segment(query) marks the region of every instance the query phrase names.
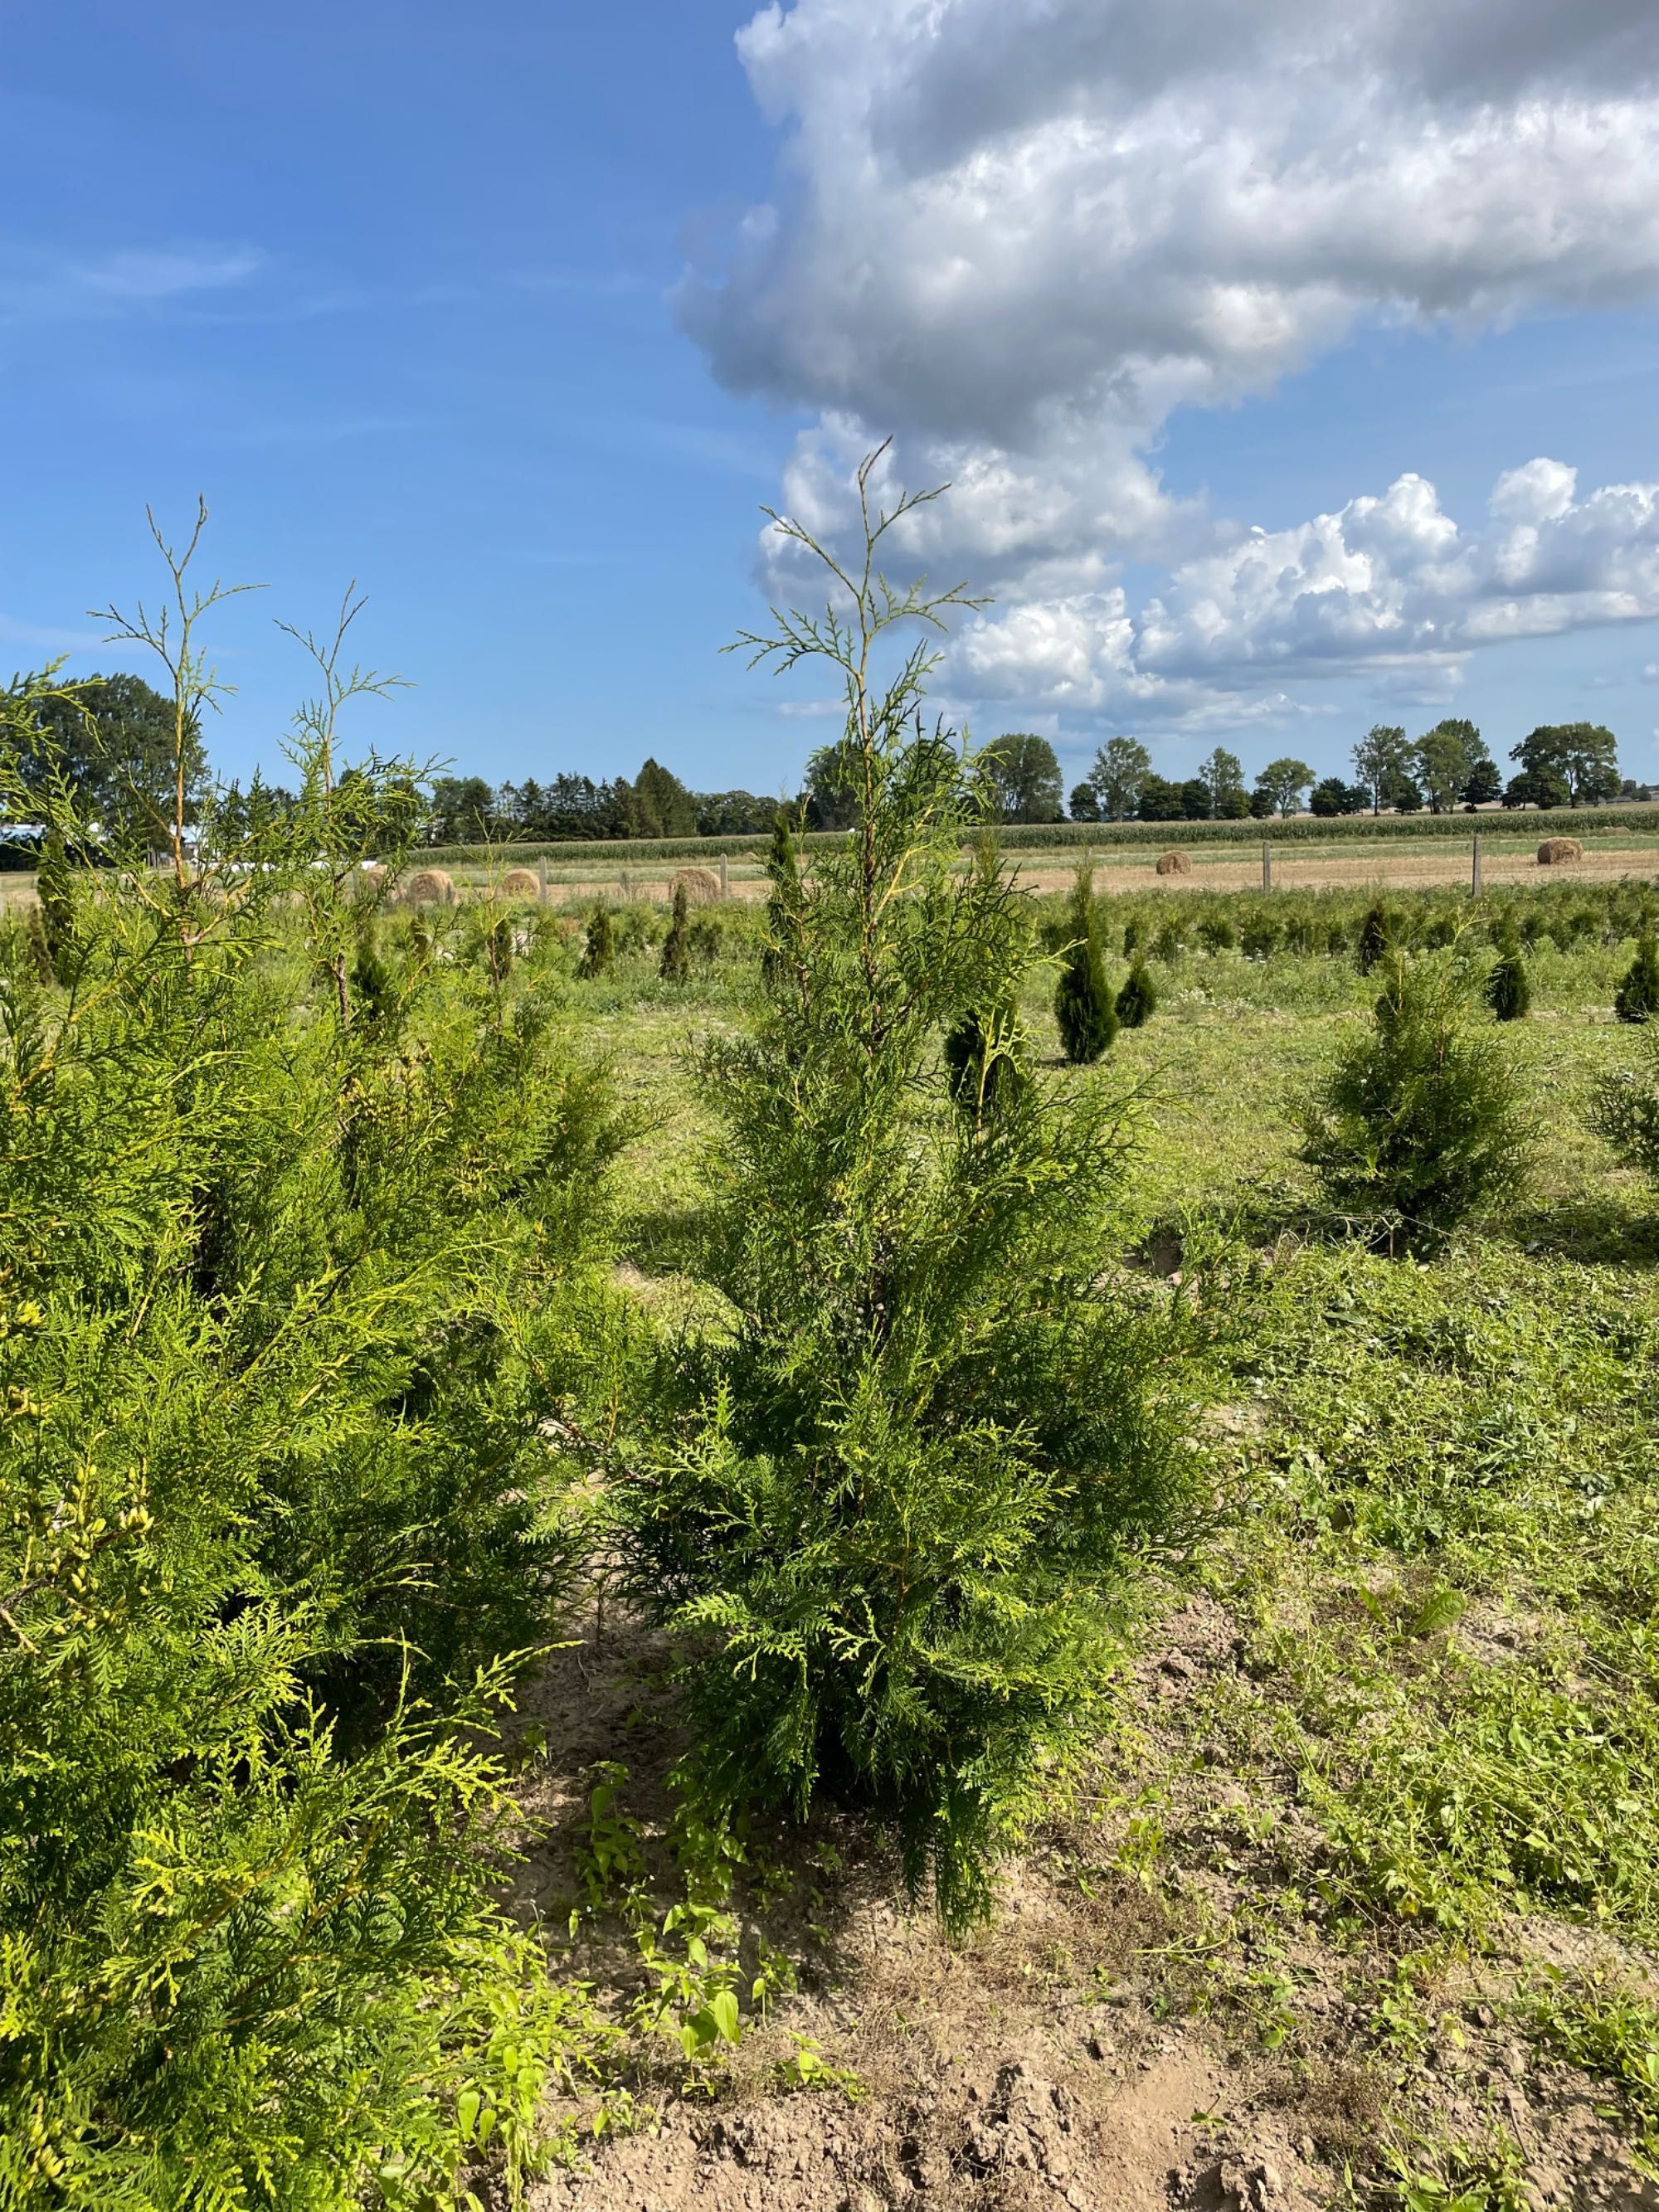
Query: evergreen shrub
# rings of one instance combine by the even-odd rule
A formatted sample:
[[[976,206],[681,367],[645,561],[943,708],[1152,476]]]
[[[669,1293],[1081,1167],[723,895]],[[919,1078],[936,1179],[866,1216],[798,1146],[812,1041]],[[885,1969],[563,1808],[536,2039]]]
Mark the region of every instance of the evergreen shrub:
[[[1520,942],[1512,927],[1498,939],[1498,957],[1489,973],[1486,987],[1486,1000],[1498,1021],[1506,1022],[1525,1018],[1530,1010],[1531,998],[1529,975]]]
[[[1369,907],[1361,921],[1355,946],[1357,963],[1361,975],[1370,975],[1388,955],[1393,940],[1391,917],[1382,901],[1376,901]]]
[[[588,922],[579,972],[584,978],[595,978],[610,971],[615,958],[615,937],[611,909],[605,902],[600,902],[595,907]]]
[[[1370,1026],[1346,1045],[1304,1111],[1304,1158],[1316,1170],[1333,1207],[1363,1227],[1373,1243],[1393,1253],[1434,1251],[1479,1206],[1514,1193],[1523,1177],[1527,1148],[1525,1125],[1512,1074],[1494,1036],[1471,1024],[1468,979],[1456,960],[1444,952],[1413,958],[1390,953]]]
[[[662,945],[659,970],[660,981],[682,985],[690,980],[690,931],[687,885],[677,882],[673,894],[671,921]]]
[[[1659,1023],[1648,1025],[1640,1042],[1641,1060],[1637,1066],[1612,1073],[1600,1079],[1594,1088],[1588,1119],[1589,1127],[1607,1142],[1623,1164],[1638,1170],[1659,1188]]]
[[[1077,872],[1067,915],[1067,939],[1061,955],[1061,968],[1054,1000],[1054,1012],[1065,1057],[1074,1065],[1093,1063],[1110,1047],[1119,1026],[1115,1001],[1106,975],[1098,939],[1090,868],[1085,864]]]
[[[604,1310],[605,1165],[617,1137],[605,1091],[550,1029],[541,993],[495,993],[477,970],[374,939],[356,887],[363,858],[407,841],[406,774],[363,769],[347,804],[313,742],[294,812],[196,864],[175,822],[173,869],[90,872],[75,892],[73,994],[54,990],[8,938],[0,1023],[0,2203],[22,2212],[170,2212],[187,2207],[413,2208],[447,2200],[483,2142],[521,2165],[544,2087],[598,2047],[579,1995],[560,1990],[498,1901],[509,1803],[494,1729],[532,1648],[546,1639],[580,1522],[543,1424],[580,1389]],[[203,696],[187,602],[176,671],[181,713]],[[0,804],[26,800],[16,754],[0,766]],[[88,825],[53,822],[72,847]]]
[[[1138,1028],[1149,1020],[1156,1010],[1157,998],[1152,978],[1143,959],[1137,957],[1116,998],[1115,1009],[1119,1022],[1126,1028]]]
[[[963,1111],[932,1042],[969,1010],[1011,1005],[1030,946],[1029,906],[995,857],[962,872],[958,852],[990,817],[992,797],[951,737],[914,716],[929,656],[918,647],[885,692],[866,684],[868,653],[888,622],[934,622],[961,597],[888,590],[875,573],[875,545],[908,502],[868,521],[869,548],[849,611],[781,617],[779,632],[746,641],[758,657],[830,659],[848,689],[845,753],[858,820],[801,875],[793,859],[774,860],[769,938],[781,958],[759,975],[747,1033],[708,1047],[709,1097],[721,1120],[713,1269],[730,1306],[724,1330],[684,1350],[663,1430],[629,1453],[613,1483],[636,1597],[681,1640],[697,1742],[681,1778],[708,1818],[729,1820],[753,1803],[802,1812],[821,1790],[865,1803],[894,1828],[910,1886],[930,1881],[946,1923],[957,1927],[986,1909],[990,1866],[1042,1802],[1045,1763],[1075,1753],[1114,1662],[1115,1610],[1133,1540],[1164,1522],[1179,1484],[1157,1358],[1178,1323],[1161,1302],[1139,1313],[1102,1280],[1124,1156],[1118,1113],[1090,1078],[1050,1088],[1024,1066],[1018,1035],[982,1017],[980,1035],[1022,1068],[994,1113]],[[958,1051],[960,1097],[975,1056]]]
[[[1646,1023],[1659,1013],[1659,942],[1650,934],[1639,940],[1634,960],[1615,993],[1614,1009],[1620,1021],[1632,1024]]]

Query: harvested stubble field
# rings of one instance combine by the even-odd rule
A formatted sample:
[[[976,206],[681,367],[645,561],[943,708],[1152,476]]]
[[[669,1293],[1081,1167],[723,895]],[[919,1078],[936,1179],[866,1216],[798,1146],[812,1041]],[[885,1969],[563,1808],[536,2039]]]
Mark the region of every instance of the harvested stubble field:
[[[1273,886],[1285,889],[1419,888],[1468,884],[1472,872],[1468,839],[1377,838],[1272,842],[1271,825],[1264,825],[1271,844]],[[1192,866],[1185,874],[1159,878],[1155,868],[1162,844],[1106,847],[1089,854],[1102,896],[1150,890],[1247,890],[1261,885],[1261,833],[1239,842],[1182,843],[1180,823],[1169,824],[1168,848],[1185,851]],[[1486,884],[1525,884],[1548,878],[1604,881],[1628,874],[1649,878],[1659,873],[1659,836],[1601,832],[1587,839],[1583,860],[1554,869],[1539,867],[1536,837],[1505,824],[1501,833],[1482,826],[1482,876]],[[574,907],[599,896],[666,902],[673,876],[686,862],[647,860],[633,868],[610,859],[591,864],[562,860],[547,866],[550,900]],[[1069,885],[1081,855],[1076,848],[1036,848],[1011,854],[1022,884],[1046,893]],[[734,901],[756,902],[766,896],[767,879],[759,859],[743,854],[727,857],[728,894]],[[476,894],[489,887],[493,872],[472,863],[451,867],[457,881]],[[714,849],[708,865],[718,868],[720,854]]]
[[[1047,894],[1066,889],[1080,859],[1087,856],[1100,894],[1251,890],[1261,884],[1261,836],[1255,826],[1244,840],[1182,842],[1180,823],[1170,823],[1168,842],[1085,848],[1029,847],[1011,855],[1024,886]],[[1468,838],[1272,839],[1272,825],[1262,825],[1271,846],[1274,888],[1413,890],[1468,884],[1472,852]],[[1501,830],[1481,827],[1483,882],[1523,884],[1547,879],[1609,881],[1628,875],[1649,879],[1659,875],[1659,836],[1598,830],[1587,838],[1583,859],[1552,869],[1539,866],[1536,836],[1504,822]],[[666,904],[675,875],[695,864],[717,872],[722,856],[714,840],[705,861],[647,859],[632,866],[611,856],[592,862],[563,858],[545,865],[548,902],[575,911],[600,897]],[[510,872],[534,874],[505,846],[493,865],[473,860],[445,863],[462,896],[476,897],[500,889]],[[761,859],[744,852],[726,856],[727,897],[750,904],[765,899],[768,881]],[[34,902],[34,878],[21,872],[0,875],[0,911]],[[1184,851],[1191,867],[1182,874],[1159,878],[1155,864],[1164,849]],[[528,883],[517,883],[510,896],[527,896]]]
[[[1349,959],[1193,955],[1152,965],[1161,1010],[1112,1049],[1137,1143],[1119,1240],[1124,1295],[1184,1297],[1211,1320],[1186,1390],[1203,1506],[1123,1619],[1121,1698],[1081,1771],[1005,1881],[995,1923],[957,1948],[903,1905],[895,1863],[858,1818],[824,1811],[801,1833],[752,1837],[738,1885],[738,1948],[761,1998],[724,2065],[636,2081],[633,2123],[537,2186],[542,2212],[671,2212],[707,2205],[796,2212],[877,2212],[877,2207],[1295,2208],[1356,2203],[1468,2212],[1659,2202],[1659,1237],[1650,1195],[1584,1128],[1588,1085],[1632,1049],[1608,1007],[1630,945],[1534,956],[1534,1016],[1507,1032],[1539,1138],[1528,1196],[1430,1264],[1376,1257],[1329,1232],[1296,1157],[1295,1101],[1371,1000]],[[638,1893],[672,1899],[664,1777],[681,1746],[646,1640],[601,1613],[542,1680],[534,1717],[553,1749],[526,1783],[526,1808],[546,1825],[523,1873],[522,1899],[556,1925],[593,1864],[627,1857]],[[695,1264],[708,1111],[687,1047],[731,1021],[736,961],[683,992],[659,988],[646,947],[570,1000],[575,1017],[610,1055],[644,1124],[630,1155],[622,1282],[655,1313],[700,1317]],[[638,1976],[624,1916],[601,1905],[580,1918],[576,1964],[620,2002]],[[1047,1050],[1043,1080],[1066,1085],[1040,966],[1021,1011]]]

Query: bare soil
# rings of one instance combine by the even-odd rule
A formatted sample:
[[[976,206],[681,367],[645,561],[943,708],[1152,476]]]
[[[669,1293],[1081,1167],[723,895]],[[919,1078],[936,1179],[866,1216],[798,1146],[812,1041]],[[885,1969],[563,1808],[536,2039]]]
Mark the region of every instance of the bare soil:
[[[882,1843],[851,1815],[828,1814],[755,1853],[772,1871],[740,1900],[744,1956],[764,1940],[796,1960],[798,1987],[747,2026],[740,2050],[701,2077],[665,2061],[634,2081],[634,2123],[532,2186],[532,2212],[1029,2212],[1065,2206],[1079,2212],[1296,2212],[1370,2198],[1387,2179],[1387,2146],[1432,2137],[1480,2154],[1508,2141],[1525,2160],[1527,2201],[1539,2207],[1659,2207],[1598,2085],[1519,2038],[1504,2002],[1530,1968],[1603,1963],[1644,1976],[1650,1966],[1582,1929],[1536,1922],[1515,1929],[1511,1957],[1447,1965],[1433,1996],[1435,2032],[1406,2057],[1377,2033],[1376,1993],[1390,1974],[1389,1934],[1328,1940],[1310,1914],[1275,1921],[1271,1900],[1313,1886],[1322,1840],[1297,1810],[1292,1778],[1209,1731],[1204,1715],[1217,1695],[1259,1692],[1241,1625],[1211,1596],[1176,1601],[1133,1667],[1115,1742],[1085,1794],[1007,1872],[995,1923],[958,1947],[904,1899]],[[521,1901],[556,1926],[571,1893],[574,1825],[599,1760],[628,1765],[627,1803],[652,1838],[666,1824],[666,1770],[681,1747],[650,1643],[615,1620],[556,1656],[527,1712],[555,1747],[526,1796],[547,1832],[526,1866]],[[598,1938],[578,1954],[576,1968],[622,2002],[629,1982],[626,1944]],[[1529,1624],[1495,1617],[1465,1630],[1498,1665]],[[1162,1774],[1156,1850],[1137,1858],[1143,1774]],[[807,2089],[787,2069],[804,2036],[842,2078]],[[587,2098],[556,2113],[589,2125],[599,2101]]]

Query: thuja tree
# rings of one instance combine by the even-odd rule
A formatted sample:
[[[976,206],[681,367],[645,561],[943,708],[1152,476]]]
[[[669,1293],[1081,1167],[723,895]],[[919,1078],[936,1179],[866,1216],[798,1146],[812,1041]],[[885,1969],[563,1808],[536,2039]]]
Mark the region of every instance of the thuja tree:
[[[1507,924],[1498,939],[1496,958],[1486,979],[1486,997],[1498,1020],[1503,1023],[1526,1018],[1531,1003],[1530,982],[1523,951],[1512,923]]]
[[[1144,1025],[1157,1010],[1157,998],[1152,979],[1143,958],[1138,953],[1132,963],[1129,974],[1116,997],[1115,1010],[1119,1022],[1126,1028],[1135,1028]]]
[[[548,2072],[588,2047],[579,2003],[558,1991],[495,1903],[506,1778],[487,1745],[526,1649],[543,1637],[574,1535],[542,1424],[576,1389],[601,1296],[596,1247],[611,1129],[602,1092],[561,1048],[538,992],[502,1006],[476,973],[372,948],[384,974],[373,992],[336,957],[365,927],[343,860],[352,838],[398,857],[411,827],[401,770],[364,770],[348,809],[314,740],[301,733],[297,805],[230,809],[244,829],[204,866],[175,818],[172,867],[90,870],[75,887],[75,976],[62,992],[15,960],[0,982],[0,2202],[16,2207],[414,2206],[445,2191],[484,2135],[518,2155]],[[191,632],[203,604],[181,586],[168,641],[181,696],[209,681]],[[58,818],[68,850],[83,848],[88,824]],[[15,755],[0,800],[21,799]]]
[[[1635,958],[1615,993],[1614,1007],[1619,1020],[1633,1024],[1646,1023],[1659,1015],[1659,942],[1650,933],[1639,939]]]
[[[1066,917],[1067,939],[1060,957],[1060,972],[1055,992],[1054,1012],[1065,1056],[1073,1064],[1087,1064],[1097,1060],[1109,1048],[1117,1032],[1120,1015],[1105,973],[1094,908],[1091,870],[1084,863],[1077,870]]]
[[[579,971],[584,977],[593,978],[609,972],[614,961],[615,934],[610,908],[602,900],[595,907],[588,922]]]
[[[1389,954],[1370,1025],[1346,1044],[1304,1111],[1304,1158],[1316,1170],[1334,1208],[1362,1228],[1374,1244],[1390,1252],[1431,1252],[1480,1206],[1512,1193],[1522,1180],[1527,1154],[1526,1127],[1512,1072],[1492,1030],[1473,1021],[1470,977],[1453,954],[1407,956]]]
[[[1123,1163],[1117,1119],[1091,1083],[1053,1093],[1028,1073],[1011,1006],[1027,947],[1025,904],[998,865],[959,868],[959,848],[988,816],[987,794],[951,738],[916,716],[931,655],[919,644],[882,685],[872,668],[887,631],[939,623],[963,594],[890,587],[878,571],[880,542],[918,500],[873,507],[874,460],[859,471],[866,529],[860,558],[842,563],[794,521],[777,522],[789,544],[826,564],[836,599],[821,616],[786,613],[747,644],[760,660],[829,660],[846,686],[845,764],[857,805],[856,824],[801,873],[792,854],[774,859],[769,943],[746,1034],[708,1050],[708,1099],[721,1124],[712,1268],[729,1303],[728,1325],[684,1360],[678,1440],[618,1474],[638,1595],[684,1638],[699,1743],[684,1778],[716,1814],[754,1802],[802,1811],[820,1788],[857,1798],[893,1824],[913,1887],[930,1880],[947,1923],[961,1924],[986,1905],[988,1867],[1034,1808],[1044,1755],[1073,1749],[1108,1662],[1126,1547],[1168,1511],[1175,1455],[1151,1380],[1167,1321],[1139,1322],[1100,1286],[1109,1215]],[[940,1032],[961,1036],[965,1016],[977,1030],[972,1049],[943,1058]],[[1019,1066],[1022,1080],[983,1079],[1003,1060]]]
[[[689,980],[690,930],[688,909],[688,892],[683,882],[674,887],[670,922],[662,946],[659,971],[661,981],[682,985]]]
[[[1589,1125],[1609,1144],[1620,1160],[1659,1188],[1659,1024],[1648,1024],[1642,1035],[1639,1064],[1601,1077],[1592,1091]]]

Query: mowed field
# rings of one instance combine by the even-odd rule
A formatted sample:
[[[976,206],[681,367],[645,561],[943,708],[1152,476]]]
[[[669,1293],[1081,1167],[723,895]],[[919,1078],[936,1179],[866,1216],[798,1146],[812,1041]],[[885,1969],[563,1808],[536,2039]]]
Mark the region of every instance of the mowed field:
[[[1122,1625],[1121,1692],[1082,1768],[1005,1878],[996,1923],[958,1948],[904,1904],[892,1859],[860,1818],[824,1808],[805,1831],[755,1837],[739,1891],[740,1948],[768,1993],[740,2047],[705,2081],[639,2088],[647,2125],[595,2145],[532,2194],[541,2208],[876,2212],[878,2208],[1291,2208],[1363,2204],[1462,2212],[1653,2203],[1659,2144],[1659,1198],[1616,1164],[1583,1121],[1590,1082],[1638,1048],[1609,1008],[1630,944],[1536,951],[1534,1017],[1504,1034],[1537,1137],[1528,1192],[1430,1266],[1371,1255],[1322,1218],[1297,1152],[1298,1104],[1372,997],[1349,959],[1195,953],[1153,967],[1160,1010],[1091,1073],[1060,1062],[1045,968],[1032,968],[1023,1008],[1048,1083],[1115,1085],[1133,1136],[1115,1237],[1122,1297],[1187,1301],[1194,1318],[1191,1357],[1170,1382],[1186,1410],[1198,1483],[1190,1525],[1145,1568]],[[619,1278],[656,1318],[707,1326],[696,1260],[713,1106],[696,1067],[697,1039],[739,1018],[744,967],[722,958],[688,990],[660,986],[647,945],[604,980],[570,986],[568,1014],[616,1070],[641,1125],[629,1159]],[[660,1657],[616,1619],[583,1623],[538,1692],[550,1761],[526,1802],[545,1826],[524,1871],[524,1905],[558,1923],[595,1773],[612,1778],[654,1863],[666,1864],[665,1776],[683,1745],[653,1672]],[[602,1988],[629,1986],[626,1935],[599,1915],[574,1939],[574,1965]]]
[[[1260,889],[1263,884],[1262,838],[1182,843],[1180,823],[1171,823],[1168,841],[1124,847],[1025,848],[1010,856],[1023,885],[1047,893],[1068,888],[1082,858],[1091,863],[1097,891],[1103,896],[1194,889],[1227,891]],[[1273,840],[1267,824],[1273,889],[1314,890],[1370,887],[1392,891],[1470,884],[1473,866],[1472,838],[1387,837]],[[667,902],[675,877],[687,870],[703,871],[732,899],[752,903],[765,897],[766,878],[762,858],[749,852],[723,855],[712,838],[708,853],[674,861],[647,857],[633,866],[611,854],[594,861],[560,855],[544,865],[549,901],[559,906],[579,906],[596,899]],[[1540,866],[1537,835],[1517,831],[1510,817],[1495,817],[1480,829],[1482,882],[1486,885],[1659,877],[1659,834],[1595,832],[1586,836],[1583,859],[1563,866]],[[481,893],[526,860],[507,845],[489,861],[472,858],[444,865],[462,895]],[[35,897],[32,874],[0,874],[0,912]],[[1155,862],[1167,849],[1182,852],[1191,865],[1186,872],[1160,878]]]
[[[1469,883],[1473,869],[1470,841],[1401,838],[1270,843],[1273,884],[1275,889],[1337,889],[1370,886],[1399,890]],[[1097,890],[1103,896],[1169,889],[1205,889],[1224,891],[1259,888],[1262,881],[1261,843],[1196,843],[1183,849],[1176,823],[1167,847],[1105,847],[1086,856],[1093,863]],[[1482,878],[1486,884],[1583,876],[1598,880],[1659,874],[1659,836],[1604,835],[1588,841],[1583,860],[1553,868],[1540,868],[1536,838],[1482,832]],[[705,860],[647,863],[636,869],[622,869],[612,860],[589,866],[562,860],[548,866],[549,895],[562,903],[602,895],[665,900],[675,873],[698,866],[718,878],[720,854],[713,850]],[[1022,884],[1048,892],[1069,886],[1082,854],[1068,849],[1024,850],[1012,856]],[[727,895],[756,901],[765,896],[766,878],[760,860],[747,854],[726,859]],[[1191,872],[1160,878],[1155,868],[1160,850],[1186,850]],[[472,865],[452,869],[459,883],[483,887],[492,871]]]

